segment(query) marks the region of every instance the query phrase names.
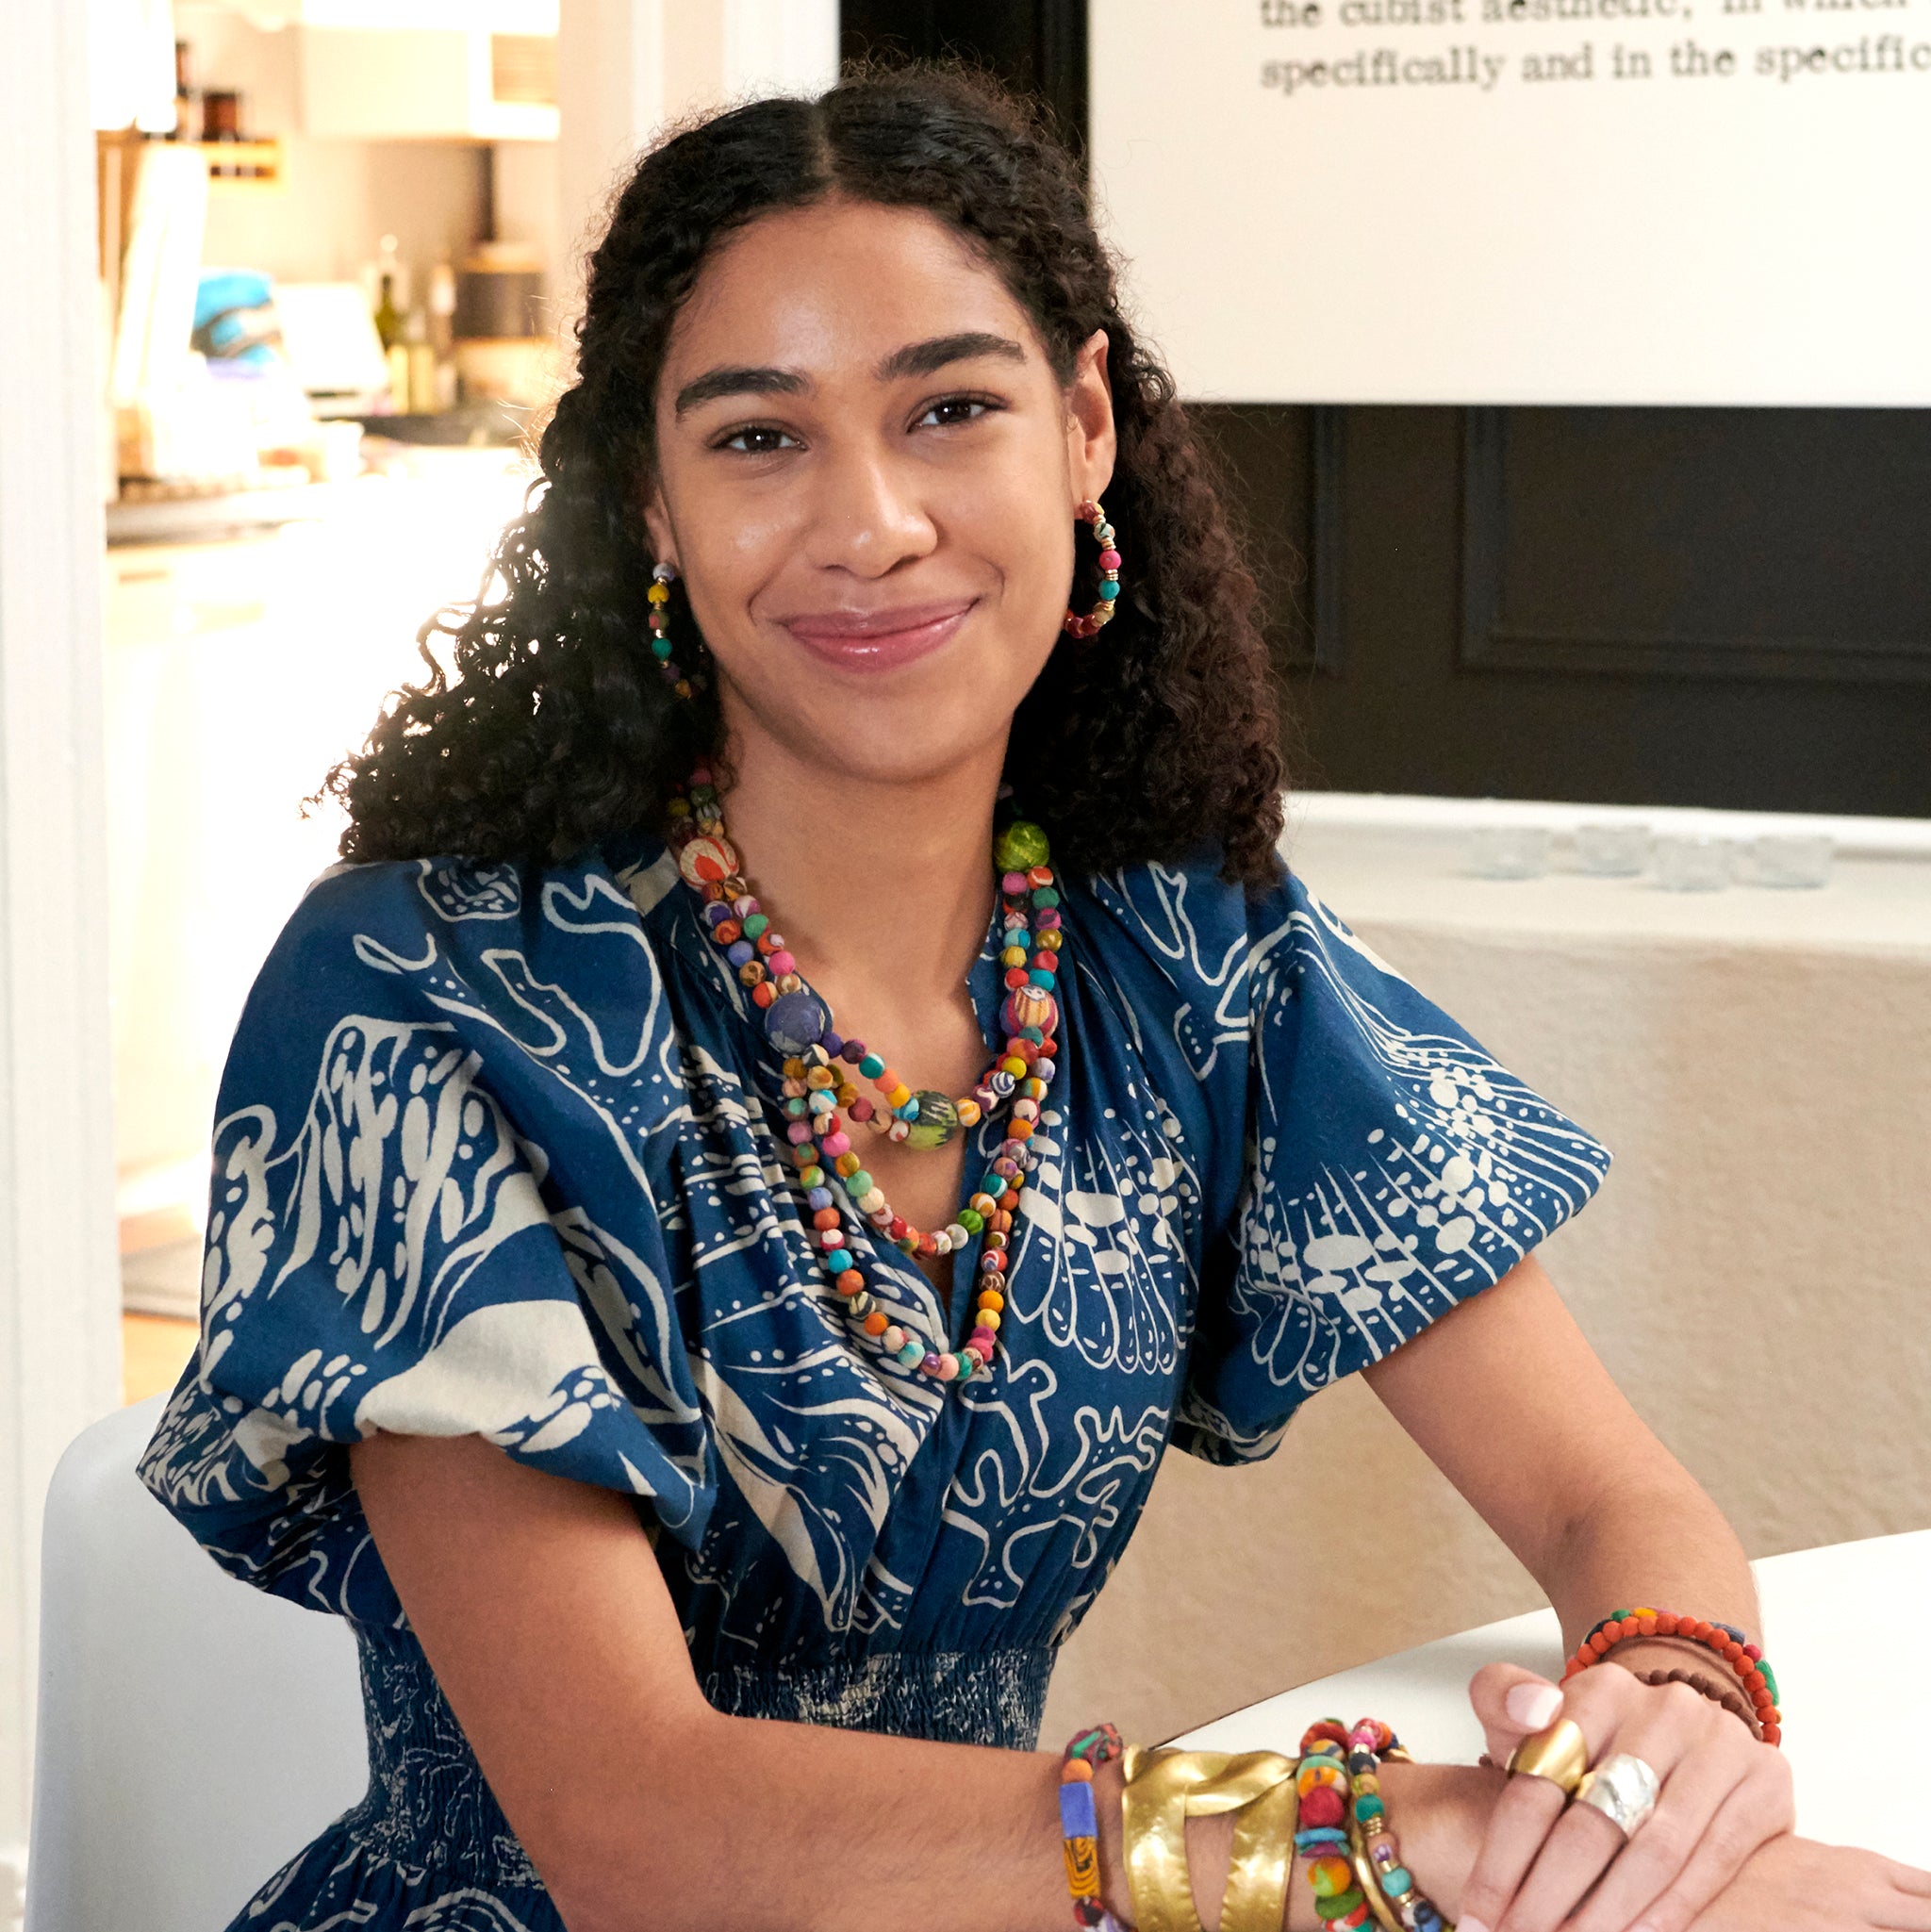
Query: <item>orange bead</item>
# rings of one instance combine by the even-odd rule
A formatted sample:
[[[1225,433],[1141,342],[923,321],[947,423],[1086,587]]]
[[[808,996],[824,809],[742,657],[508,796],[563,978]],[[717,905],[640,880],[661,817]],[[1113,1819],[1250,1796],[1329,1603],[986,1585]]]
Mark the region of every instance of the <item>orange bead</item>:
[[[1009,1138],[1023,1141],[1031,1137],[1034,1131],[1032,1122],[1021,1118],[1015,1118],[1008,1123],[1007,1131]]]
[[[742,928],[740,922],[734,918],[721,921],[712,929],[714,937],[719,945],[728,945],[736,941],[742,936]]]
[[[835,1278],[834,1286],[840,1295],[849,1297],[859,1294],[864,1288],[864,1277],[856,1268],[844,1270]]]
[[[988,1289],[979,1294],[977,1305],[980,1309],[997,1312],[1002,1309],[1005,1304],[1005,1297],[997,1290]]]
[[[887,1316],[881,1311],[875,1310],[865,1317],[863,1325],[864,1330],[866,1334],[875,1337],[881,1335],[890,1324]]]
[[[841,1217],[837,1210],[833,1208],[827,1208],[814,1212],[812,1226],[818,1230],[831,1230],[839,1226]]]
[[[761,1008],[767,1008],[771,1005],[777,996],[775,988],[767,981],[751,987],[751,997],[754,1003]]]
[[[901,1083],[896,1072],[887,1065],[873,1080],[874,1087],[888,1095]]]
[[[1069,1759],[1062,1767],[1061,1782],[1091,1782],[1094,1775],[1093,1766],[1085,1759]]]

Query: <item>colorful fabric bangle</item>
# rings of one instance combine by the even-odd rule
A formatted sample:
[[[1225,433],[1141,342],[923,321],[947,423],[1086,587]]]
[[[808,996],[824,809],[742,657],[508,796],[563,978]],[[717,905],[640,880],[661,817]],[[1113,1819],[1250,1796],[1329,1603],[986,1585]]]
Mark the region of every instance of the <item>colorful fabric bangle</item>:
[[[1309,1726],[1300,1742],[1301,1759],[1295,1781],[1299,1805],[1296,1849],[1303,1836],[1310,1836],[1307,1874],[1317,1914],[1325,1924],[1351,1932],[1369,1924],[1370,1911],[1365,1895],[1358,1884],[1347,1851],[1346,1824],[1350,1809],[1351,1784],[1345,1756],[1349,1734],[1339,1720],[1329,1719]],[[1330,1841],[1312,1841],[1312,1832],[1339,1831],[1341,1840],[1331,1850],[1324,1848]]]
[[[1108,1723],[1080,1732],[1066,1744],[1060,1768],[1059,1805],[1065,1869],[1076,1925],[1104,1932],[1123,1932],[1101,1902],[1096,1807],[1092,1789],[1096,1767],[1122,1755],[1123,1746],[1117,1730]]]
[[[1744,1632],[1730,1626],[1645,1607],[1615,1610],[1593,1628],[1565,1666],[1564,1680],[1600,1662],[1617,1644],[1642,1637],[1673,1637],[1699,1644],[1718,1656],[1739,1681],[1753,1712],[1752,1726],[1761,1741],[1775,1745],[1782,1742],[1777,1681],[1760,1648],[1748,1641]]]
[[[1392,1730],[1378,1720],[1362,1719],[1349,1733],[1347,1760],[1353,1795],[1349,1822],[1349,1858],[1359,1886],[1383,1932],[1446,1932],[1446,1922],[1439,1907],[1420,1891],[1401,1860],[1398,1843],[1390,1825],[1378,1776],[1382,1760],[1411,1761]]]

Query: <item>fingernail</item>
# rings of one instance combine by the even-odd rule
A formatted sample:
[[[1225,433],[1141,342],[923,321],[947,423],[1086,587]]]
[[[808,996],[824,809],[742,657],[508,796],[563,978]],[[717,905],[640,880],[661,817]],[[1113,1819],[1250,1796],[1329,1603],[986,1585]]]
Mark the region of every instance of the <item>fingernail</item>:
[[[1511,1720],[1532,1731],[1541,1730],[1554,1722],[1562,1708],[1562,1692],[1553,1685],[1537,1683],[1519,1684],[1509,1693],[1505,1701],[1507,1711]],[[1465,1926],[1470,1923],[1464,1920],[1459,1923]]]
[[[1458,1932],[1489,1932],[1489,1928],[1479,1920],[1464,1916],[1457,1921]]]

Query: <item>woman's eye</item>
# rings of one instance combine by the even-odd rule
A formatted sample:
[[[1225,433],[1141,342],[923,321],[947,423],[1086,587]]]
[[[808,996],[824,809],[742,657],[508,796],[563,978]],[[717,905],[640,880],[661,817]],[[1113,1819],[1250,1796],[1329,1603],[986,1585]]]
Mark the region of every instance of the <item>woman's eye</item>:
[[[973,420],[976,415],[987,413],[994,405],[981,399],[968,397],[952,397],[936,402],[918,419],[915,426],[949,426]]]
[[[760,454],[774,453],[784,445],[796,441],[787,433],[769,425],[753,425],[739,429],[717,446],[745,454]]]

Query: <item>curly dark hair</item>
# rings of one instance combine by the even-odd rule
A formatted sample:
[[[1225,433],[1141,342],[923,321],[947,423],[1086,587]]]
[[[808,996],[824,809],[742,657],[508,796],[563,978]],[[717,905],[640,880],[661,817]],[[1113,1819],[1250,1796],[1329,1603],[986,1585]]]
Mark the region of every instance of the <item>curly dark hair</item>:
[[[443,610],[418,635],[430,677],[393,695],[360,753],[343,760],[324,785],[348,807],[342,856],[364,861],[446,852],[519,861],[562,860],[613,833],[663,823],[663,805],[698,760],[720,755],[721,721],[714,689],[679,700],[657,675],[645,640],[652,558],[639,507],[654,458],[654,395],[672,324],[714,248],[753,219],[831,196],[930,211],[972,243],[1029,315],[1063,383],[1093,330],[1106,330],[1118,457],[1105,501],[1130,561],[1119,613],[1096,644],[1063,638],[1015,716],[1006,765],[1009,783],[1054,840],[1056,863],[1080,871],[1183,857],[1217,843],[1227,878],[1259,883],[1275,877],[1283,776],[1277,702],[1251,576],[1228,528],[1212,470],[1164,367],[1122,313],[1113,262],[1096,234],[1078,167],[1037,113],[978,73],[911,63],[859,72],[816,99],[767,98],[686,124],[644,156],[619,195],[607,233],[590,261],[574,386],[562,395],[539,441],[540,477],[500,541],[477,601]],[[681,589],[673,594],[674,636],[695,630]],[[437,636],[453,638],[454,682],[430,647]]]

